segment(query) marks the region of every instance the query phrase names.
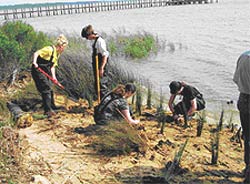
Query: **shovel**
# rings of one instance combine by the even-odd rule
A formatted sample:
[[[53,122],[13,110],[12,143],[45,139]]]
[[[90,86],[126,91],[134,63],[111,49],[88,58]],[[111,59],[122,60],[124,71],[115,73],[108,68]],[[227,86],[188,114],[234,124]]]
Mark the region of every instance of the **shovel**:
[[[100,97],[100,79],[99,72],[99,68],[98,64],[99,64],[98,60],[98,56],[97,54],[95,58],[96,62],[96,79],[97,85],[96,83],[97,87],[97,91],[98,99],[98,104],[100,104],[100,100],[101,102]]]
[[[38,70],[39,71],[44,75],[56,85],[66,92],[68,94],[70,94],[65,88],[62,84],[55,80],[47,73],[39,67],[37,68]],[[71,100],[75,102],[79,102],[78,101],[76,98],[70,97]]]

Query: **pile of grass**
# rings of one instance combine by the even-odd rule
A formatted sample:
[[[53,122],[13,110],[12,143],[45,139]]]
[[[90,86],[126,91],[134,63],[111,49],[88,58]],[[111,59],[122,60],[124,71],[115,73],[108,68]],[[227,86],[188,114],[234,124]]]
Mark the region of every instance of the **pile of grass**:
[[[138,133],[132,126],[125,122],[112,122],[107,125],[101,127],[101,130],[97,136],[96,140],[94,141],[93,142],[93,147],[100,153],[107,156],[126,155],[130,154],[132,152],[138,152],[143,153],[146,151],[147,147],[146,140],[143,140]]]

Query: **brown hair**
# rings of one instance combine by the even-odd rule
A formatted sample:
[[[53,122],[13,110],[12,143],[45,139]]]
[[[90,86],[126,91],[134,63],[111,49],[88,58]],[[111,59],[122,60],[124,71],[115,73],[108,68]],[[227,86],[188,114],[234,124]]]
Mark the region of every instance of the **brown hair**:
[[[135,85],[131,83],[127,83],[126,85],[121,85],[121,84],[117,86],[117,87],[112,90],[113,93],[118,94],[124,96],[126,92],[130,92],[134,93],[136,91],[136,87]]]
[[[119,84],[121,85],[119,85],[111,91],[113,92],[113,93],[124,96],[126,92],[125,87],[126,86]]]

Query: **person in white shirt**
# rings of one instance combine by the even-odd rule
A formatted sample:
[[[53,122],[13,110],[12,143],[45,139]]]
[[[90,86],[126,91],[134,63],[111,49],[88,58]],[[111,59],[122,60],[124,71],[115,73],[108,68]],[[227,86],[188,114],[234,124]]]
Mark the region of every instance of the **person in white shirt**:
[[[108,70],[109,69],[108,64],[109,52],[108,52],[106,43],[104,39],[95,32],[91,24],[83,28],[81,34],[82,37],[87,39],[88,40],[94,40],[94,42],[92,46],[93,50],[92,55],[92,63],[94,76],[96,95],[98,95],[97,88],[98,83],[97,85],[96,62],[96,56],[98,56],[98,65],[100,81],[100,95],[101,99],[107,92],[108,94],[109,89],[108,89],[110,78],[108,74],[109,73]]]
[[[237,105],[239,110],[242,130],[244,141],[244,153],[245,169],[243,170],[245,177],[245,183],[250,183],[250,51],[246,51],[239,57],[234,75],[233,80],[236,84],[240,93]]]

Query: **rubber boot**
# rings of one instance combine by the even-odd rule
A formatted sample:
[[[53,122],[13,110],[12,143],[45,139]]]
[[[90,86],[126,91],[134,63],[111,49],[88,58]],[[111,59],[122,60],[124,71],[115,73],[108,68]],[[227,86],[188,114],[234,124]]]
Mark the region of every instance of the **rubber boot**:
[[[43,105],[44,109],[44,114],[48,116],[48,117],[52,117],[51,116],[55,115],[55,112],[52,110],[51,105],[51,94],[49,93],[43,93],[42,96]]]

